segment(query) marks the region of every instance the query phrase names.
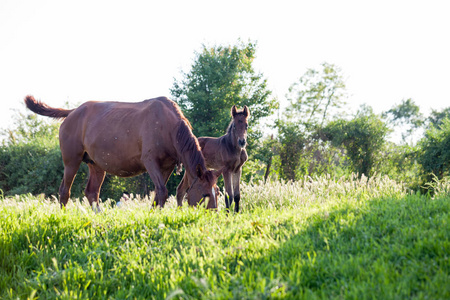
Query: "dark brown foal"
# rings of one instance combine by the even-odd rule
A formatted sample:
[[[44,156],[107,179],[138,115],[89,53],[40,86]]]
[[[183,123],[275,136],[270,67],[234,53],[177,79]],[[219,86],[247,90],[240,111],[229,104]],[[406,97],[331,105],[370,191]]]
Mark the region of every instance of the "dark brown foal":
[[[199,143],[206,162],[207,168],[221,171],[224,179],[226,193],[225,198],[226,207],[228,212],[233,200],[235,203],[235,212],[239,212],[240,194],[240,181],[243,164],[247,161],[248,157],[245,148],[247,141],[248,117],[251,115],[247,105],[239,112],[234,105],[231,110],[232,120],[229,125],[226,134],[218,138],[210,137],[202,137],[198,138]],[[189,179],[185,175],[177,188],[177,202],[180,207],[190,183]],[[188,202],[190,200],[188,195]]]

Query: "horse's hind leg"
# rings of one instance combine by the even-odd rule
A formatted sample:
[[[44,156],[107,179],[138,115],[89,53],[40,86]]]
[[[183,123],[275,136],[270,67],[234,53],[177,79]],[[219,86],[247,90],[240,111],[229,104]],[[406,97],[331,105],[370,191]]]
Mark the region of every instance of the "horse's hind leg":
[[[100,189],[105,177],[105,171],[93,163],[88,163],[89,171],[89,177],[87,185],[85,190],[85,194],[92,208],[97,210],[98,213],[99,211],[99,207],[98,203],[100,191]],[[94,206],[94,204],[96,204],[96,209]]]
[[[70,197],[70,190],[77,172],[81,163],[81,159],[78,161],[73,161],[69,163],[65,163],[64,170],[64,175],[59,189],[60,201],[61,207],[67,206],[66,205]]]
[[[63,179],[61,183],[59,191],[61,207],[66,205],[70,197],[70,191],[75,177],[82,161],[84,152],[81,144],[74,140],[74,135],[65,135],[63,127],[65,123],[62,123],[60,131],[60,145],[62,157],[64,165],[64,174]]]

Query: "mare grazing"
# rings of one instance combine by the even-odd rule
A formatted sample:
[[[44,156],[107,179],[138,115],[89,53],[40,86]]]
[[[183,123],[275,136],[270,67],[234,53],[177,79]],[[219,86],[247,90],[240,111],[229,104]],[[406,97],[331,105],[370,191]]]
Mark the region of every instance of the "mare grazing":
[[[86,162],[89,168],[89,177],[85,193],[92,207],[98,209],[98,202],[100,190],[106,172],[122,177],[128,177],[135,176],[147,171],[155,186],[156,195],[154,204],[163,207],[168,197],[168,191],[165,186],[176,165],[182,163],[186,170],[185,175],[190,183],[187,193],[192,200],[191,204],[195,205],[205,199],[208,203],[207,208],[216,208],[215,183],[219,175],[207,170],[204,158],[201,152],[197,138],[193,135],[190,124],[180,110],[177,104],[165,97],[156,98],[137,103],[107,102],[87,102],[75,109],[69,110],[50,107],[28,95],[25,99],[26,106],[32,111],[41,115],[64,120],[60,127],[59,135],[60,145],[64,166],[64,176],[59,190],[61,206],[65,206],[70,196],[70,190],[75,176],[82,161]]]
[[[250,114],[248,107],[244,106],[243,110],[237,111],[235,104],[231,110],[232,120],[229,125],[226,134],[218,138],[210,137],[202,137],[198,138],[199,143],[206,161],[206,165],[209,169],[213,169],[222,172],[226,191],[225,199],[227,211],[228,211],[233,200],[235,201],[235,212],[239,212],[240,192],[240,179],[242,170],[242,166],[246,161],[248,157],[245,149],[246,143],[248,123],[248,118]],[[177,203],[181,207],[184,196],[188,190],[191,179],[185,175],[177,188]],[[189,204],[191,204],[190,196],[188,195]]]

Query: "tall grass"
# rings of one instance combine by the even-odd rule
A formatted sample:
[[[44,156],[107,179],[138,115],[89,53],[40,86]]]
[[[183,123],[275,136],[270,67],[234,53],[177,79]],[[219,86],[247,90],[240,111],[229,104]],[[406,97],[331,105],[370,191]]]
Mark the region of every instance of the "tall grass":
[[[402,197],[406,195],[406,190],[403,184],[391,180],[386,176],[376,176],[369,178],[364,176],[358,177],[355,173],[349,177],[333,178],[329,175],[311,177],[306,175],[301,181],[289,182],[279,181],[266,184],[261,181],[256,184],[243,184],[242,193],[246,200],[243,205],[250,210],[256,207],[261,207],[271,209],[279,209],[286,208],[290,209],[297,208],[308,205],[320,205],[341,200],[349,201],[382,197]]]
[[[175,208],[175,199],[171,199],[165,209],[153,209],[148,199],[134,199],[118,209],[110,200],[103,203],[103,214],[94,214],[86,202],[71,201],[66,209],[61,210],[56,200],[24,196],[0,200],[0,298],[83,299],[255,299],[281,298],[294,299],[338,298],[361,299],[369,298],[384,299],[442,299],[450,297],[450,213],[450,200],[444,193],[433,198],[407,193],[403,186],[384,177],[336,179],[325,177],[307,178],[297,182],[244,185],[242,189],[242,214],[226,214],[222,205],[216,213],[199,208]]]

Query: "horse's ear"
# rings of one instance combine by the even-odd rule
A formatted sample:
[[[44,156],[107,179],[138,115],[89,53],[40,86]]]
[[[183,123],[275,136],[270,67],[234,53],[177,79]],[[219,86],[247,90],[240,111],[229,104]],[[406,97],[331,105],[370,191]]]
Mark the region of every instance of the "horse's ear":
[[[243,113],[246,118],[250,116],[250,112],[248,107],[246,106],[244,106]]]
[[[237,113],[237,109],[235,105],[233,105],[231,110],[231,114],[233,118],[235,117]]]
[[[196,168],[196,173],[199,178],[202,178],[204,174],[203,169],[199,163]]]

